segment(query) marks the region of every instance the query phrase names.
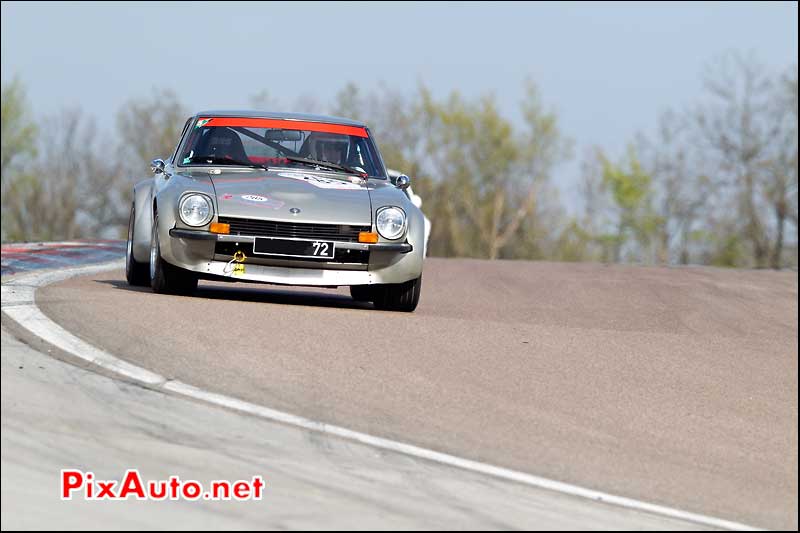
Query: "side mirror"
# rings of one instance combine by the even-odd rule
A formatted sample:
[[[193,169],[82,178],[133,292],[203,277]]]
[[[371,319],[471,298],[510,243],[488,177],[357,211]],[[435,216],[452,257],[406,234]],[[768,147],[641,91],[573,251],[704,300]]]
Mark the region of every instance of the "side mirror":
[[[165,162],[161,159],[154,159],[151,163],[151,171],[155,174],[163,173],[165,168]]]
[[[395,179],[395,185],[398,189],[402,190],[406,190],[410,185],[410,178],[406,175],[402,174]]]

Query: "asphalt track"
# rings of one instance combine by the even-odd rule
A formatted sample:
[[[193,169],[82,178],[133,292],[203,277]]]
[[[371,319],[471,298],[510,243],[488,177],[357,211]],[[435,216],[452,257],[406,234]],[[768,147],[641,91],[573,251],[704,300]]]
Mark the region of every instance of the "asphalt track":
[[[196,298],[164,296],[126,286],[120,271],[72,279],[37,291],[37,304],[53,320],[86,341],[132,363],[201,388],[355,430],[591,488],[767,528],[798,528],[797,272],[734,271],[705,268],[660,268],[520,262],[430,259],[426,264],[421,305],[415,314],[381,313],[351,301],[344,291],[203,283]]]
[[[526,486],[427,461],[237,413],[134,385],[59,361],[17,341],[2,328],[2,500],[0,513],[3,530],[32,529],[102,530],[153,529],[201,530],[214,529],[282,530],[461,529],[697,529],[697,524]],[[145,479],[164,479],[172,474],[206,483],[214,479],[248,479],[256,472],[268,480],[263,501],[233,501],[157,502],[149,501],[87,502],[78,497],[62,502],[58,495],[58,470],[66,466],[93,472],[98,479],[118,479],[127,468],[137,467]]]

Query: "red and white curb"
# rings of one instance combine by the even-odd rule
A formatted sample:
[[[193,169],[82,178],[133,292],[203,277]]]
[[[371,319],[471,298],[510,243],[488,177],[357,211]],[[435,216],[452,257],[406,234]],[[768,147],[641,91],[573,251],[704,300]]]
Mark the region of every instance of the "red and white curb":
[[[76,276],[87,275],[123,268],[122,260],[109,263],[47,272],[35,272],[13,278],[2,285],[2,312],[26,330],[69,354],[153,389],[175,394],[262,418],[335,437],[347,439],[377,448],[538,488],[633,510],[719,529],[738,530],[760,530],[749,525],[690,512],[607,493],[451,455],[409,444],[359,432],[246,402],[229,396],[208,392],[177,380],[169,380],[163,376],[122,360],[89,344],[70,333],[43,314],[35,302],[35,292],[38,288]]]
[[[13,243],[5,244],[0,247],[0,272],[2,276],[19,274],[34,270],[56,269],[101,263],[111,261],[124,256],[126,242],[117,240],[80,240],[72,241],[37,243]]]

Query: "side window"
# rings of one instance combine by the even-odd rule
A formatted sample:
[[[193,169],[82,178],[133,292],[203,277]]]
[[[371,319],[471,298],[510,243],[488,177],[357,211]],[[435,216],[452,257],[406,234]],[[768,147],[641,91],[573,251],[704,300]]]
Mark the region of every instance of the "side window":
[[[351,137],[354,141],[354,148],[349,166],[357,166],[363,168],[370,176],[378,175],[380,171],[380,166],[377,161],[373,158],[372,154],[369,148],[369,144],[363,139]]]
[[[174,164],[177,157],[177,153],[179,148],[194,117],[189,117],[185,123],[177,144],[174,151],[171,159],[171,163]]]

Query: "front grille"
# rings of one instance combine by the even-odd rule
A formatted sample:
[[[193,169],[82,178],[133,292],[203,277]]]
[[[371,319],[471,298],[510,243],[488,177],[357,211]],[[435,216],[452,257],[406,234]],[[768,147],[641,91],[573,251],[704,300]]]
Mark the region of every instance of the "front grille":
[[[339,225],[335,224],[295,223],[252,219],[225,217],[219,217],[219,222],[229,224],[231,236],[232,235],[314,239],[345,242],[358,242],[359,232],[368,232],[372,230],[370,226]]]

